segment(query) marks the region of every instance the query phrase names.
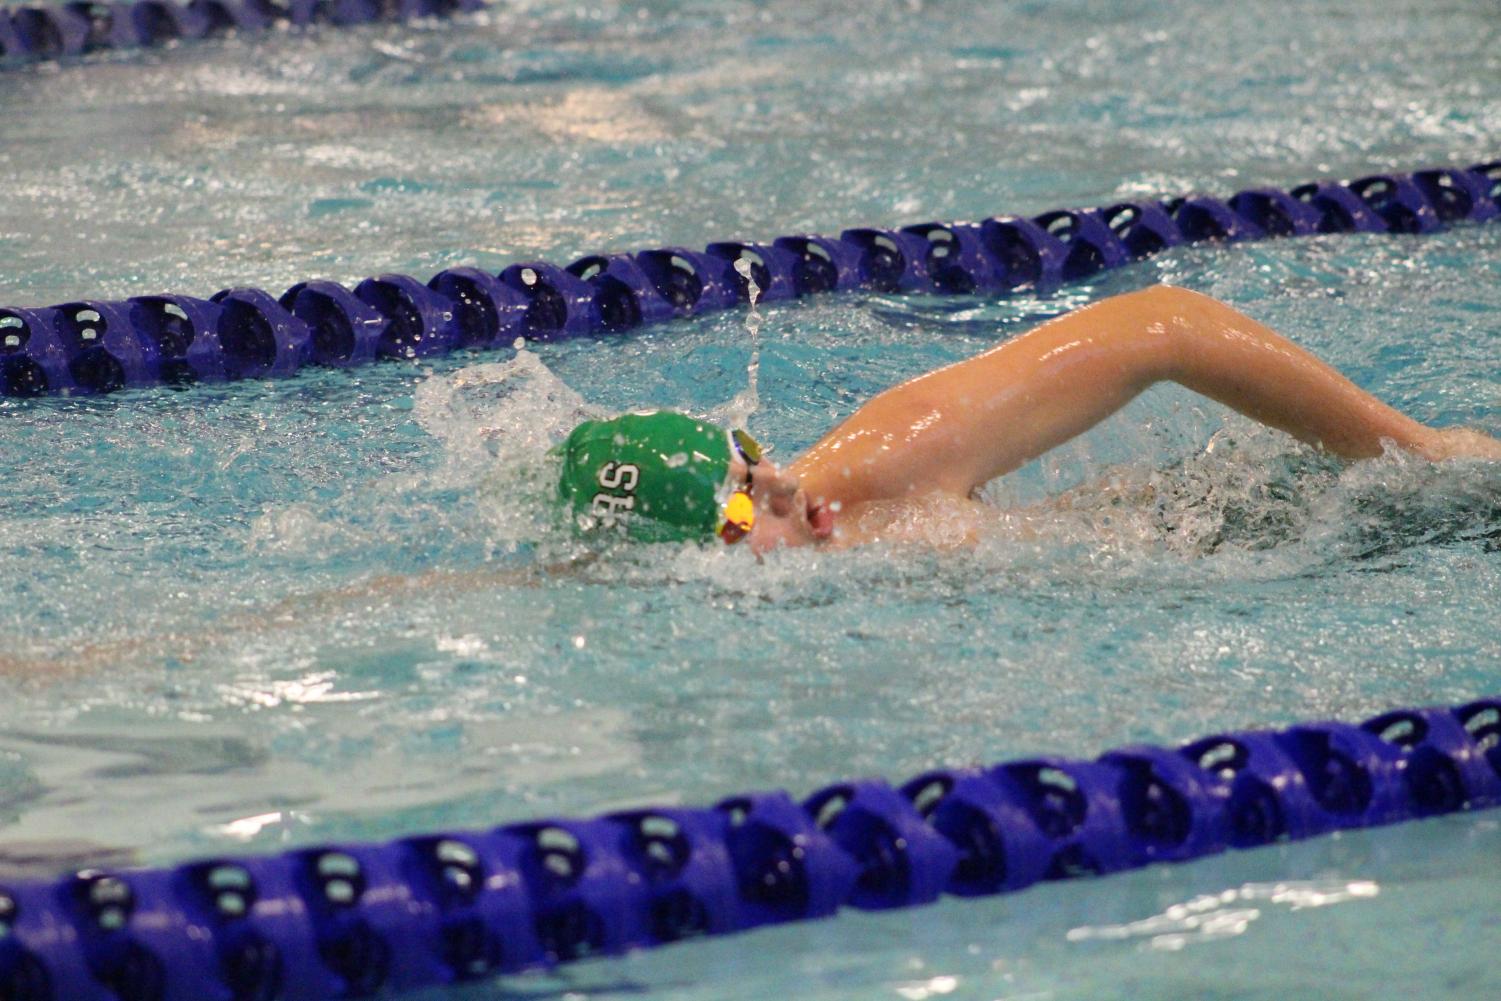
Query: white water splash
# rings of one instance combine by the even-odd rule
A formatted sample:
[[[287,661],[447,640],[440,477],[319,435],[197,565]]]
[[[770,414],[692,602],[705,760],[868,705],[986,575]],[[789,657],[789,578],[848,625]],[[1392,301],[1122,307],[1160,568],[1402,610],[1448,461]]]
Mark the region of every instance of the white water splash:
[[[750,417],[758,411],[760,406],[758,383],[760,359],[760,331],[764,320],[757,307],[763,291],[755,281],[751,262],[743,257],[735,261],[733,266],[746,282],[750,307],[745,319],[745,327],[748,334],[751,349],[747,369],[747,386],[728,402],[712,410],[709,416],[717,423],[734,428],[744,428],[748,426]]]
[[[472,493],[482,499],[476,513],[481,520],[485,551],[490,555],[513,552],[517,547],[552,538],[551,490],[557,476],[549,452],[581,421],[609,416],[609,412],[586,402],[518,339],[515,357],[505,361],[478,364],[424,381],[414,392],[413,418],[426,432],[444,443],[442,465],[416,475],[411,482],[390,482],[390,490],[398,499],[413,490],[426,498],[436,488]]]
[[[603,409],[590,406],[518,339],[514,359],[472,365],[446,376],[435,376],[422,383],[414,394],[413,417],[429,435],[444,441],[451,464],[493,463],[497,460],[518,461],[541,455],[562,440],[579,421],[605,416]]]
[[[1123,924],[1077,927],[1067,933],[1069,942],[1142,939],[1152,950],[1179,951],[1191,944],[1237,936],[1245,932],[1261,916],[1266,905],[1281,906],[1293,911],[1373,898],[1381,891],[1374,881],[1311,880],[1268,883],[1250,883],[1215,894],[1205,894],[1169,907],[1159,914]]]
[[[294,553],[303,552],[315,547],[333,545],[347,529],[336,522],[324,518],[313,504],[295,502],[284,505],[269,505],[258,515],[251,519],[246,546],[257,551]]]

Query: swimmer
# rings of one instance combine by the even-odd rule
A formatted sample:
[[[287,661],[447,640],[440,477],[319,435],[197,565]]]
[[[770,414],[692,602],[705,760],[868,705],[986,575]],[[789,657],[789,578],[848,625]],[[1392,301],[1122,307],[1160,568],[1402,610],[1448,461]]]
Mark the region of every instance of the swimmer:
[[[1156,381],[1173,380],[1331,453],[1352,459],[1380,456],[1389,445],[1433,461],[1463,456],[1501,461],[1501,442],[1473,430],[1428,428],[1378,401],[1312,355],[1235,310],[1206,296],[1170,287],[1158,287],[1109,299],[1060,317],[971,359],[930,372],[877,395],[783,469],[771,461],[750,436],[665,411],[582,423],[560,448],[563,472],[557,487],[572,521],[582,529],[656,541],[720,539],[762,553],[784,546],[848,546],[874,541],[959,541],[967,522],[973,539],[998,512],[972,498],[983,485],[1092,427]],[[67,643],[62,649],[0,650],[0,676],[50,681],[119,667],[130,662],[190,662],[313,622],[401,607],[423,594],[457,595],[496,586],[541,587],[559,575],[580,572],[599,554],[588,552],[555,564],[481,571],[435,570],[414,576],[387,575],[218,617],[206,628],[153,636]],[[945,532],[923,531],[942,520]]]
[[[779,547],[814,545],[837,547],[916,538],[925,520],[969,515],[974,526],[983,507],[974,495],[986,484],[1093,427],[1156,382],[1173,381],[1324,451],[1351,460],[1380,456],[1390,446],[1432,461],[1461,457],[1501,460],[1501,442],[1475,430],[1430,428],[1385,405],[1325,363],[1258,322],[1207,296],[1174,287],[1160,286],[1111,298],[1067,314],[972,358],[916,377],[874,397],[784,468],[770,461],[750,435],[666,411],[580,424],[558,450],[564,460],[558,492],[575,525],[584,533],[615,532],[643,541],[743,539],[757,555]]]

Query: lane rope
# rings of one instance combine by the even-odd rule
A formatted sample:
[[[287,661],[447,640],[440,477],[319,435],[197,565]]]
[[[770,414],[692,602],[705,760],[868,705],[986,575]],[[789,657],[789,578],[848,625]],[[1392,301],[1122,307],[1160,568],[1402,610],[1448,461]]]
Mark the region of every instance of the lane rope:
[[[162,869],[81,871],[52,881],[0,886],[0,995],[11,1001],[262,1001],[366,996],[458,982],[777,923],[826,917],[843,907],[877,910],[926,904],[944,893],[967,897],[1014,891],[1045,881],[1108,873],[1318,835],[1501,805],[1501,697],[1456,706],[1392,710],[1359,724],[1311,721],[1284,729],[1219,733],[1173,748],[1133,745],[1088,760],[1042,757],[972,768],[934,769],[894,787],[877,778],[835,783],[798,802],[784,792],[754,792],[727,798],[712,808],[645,808],[585,819],[542,819],[485,830],[416,835],[381,844],[331,844],[268,857],[206,859]]]
[[[73,58],[101,51],[156,47],[225,35],[256,35],[284,27],[301,28],[311,26],[346,27],[377,22],[402,22],[422,18],[445,18],[482,9],[486,0],[188,0],[70,0],[64,3],[42,3],[20,6],[0,6],[0,68]]]
[[[424,358],[459,350],[510,348],[519,337],[543,341],[583,335],[605,335],[746,304],[753,281],[763,304],[822,293],[855,291],[1003,295],[1022,289],[1047,291],[1180,245],[1205,241],[1235,242],[1326,233],[1431,233],[1459,223],[1482,223],[1501,217],[1501,159],[1464,168],[1445,167],[1367,176],[1351,182],[1317,181],[1286,190],[1250,188],[1223,200],[1203,195],[1053,211],[1030,217],[1002,215],[975,222],[923,223],[895,229],[849,228],[836,237],[802,234],[760,242],[721,241],[700,250],[673,247],[586,256],[564,267],[545,262],[516,263],[495,274],[464,266],[448,269],[425,281],[399,274],[378,274],[349,289],[332,281],[301,281],[279,296],[257,288],[231,287],[204,299],[174,293],[117,300],[86,299],[40,308],[0,307],[0,396],[93,394],[138,387],[288,377],[307,365],[352,366],[387,358]]]

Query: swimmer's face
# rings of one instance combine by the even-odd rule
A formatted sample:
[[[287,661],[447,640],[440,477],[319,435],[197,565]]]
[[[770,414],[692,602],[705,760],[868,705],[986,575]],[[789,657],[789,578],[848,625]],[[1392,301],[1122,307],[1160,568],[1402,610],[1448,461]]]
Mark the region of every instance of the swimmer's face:
[[[755,519],[747,540],[752,551],[759,555],[781,546],[801,546],[815,544],[829,537],[832,530],[832,519],[811,508],[807,495],[796,479],[765,457],[753,466],[749,466],[738,456],[732,461],[732,475],[747,486],[755,505]]]

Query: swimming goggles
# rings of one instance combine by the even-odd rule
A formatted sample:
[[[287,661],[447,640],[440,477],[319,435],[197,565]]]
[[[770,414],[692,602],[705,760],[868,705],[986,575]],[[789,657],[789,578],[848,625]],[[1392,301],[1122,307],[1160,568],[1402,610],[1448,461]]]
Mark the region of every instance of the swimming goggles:
[[[721,521],[717,533],[726,545],[732,545],[744,539],[752,529],[755,518],[755,506],[749,491],[751,484],[750,469],[760,462],[764,454],[762,446],[748,432],[738,429],[731,432],[731,440],[736,452],[747,465],[748,471],[746,488],[737,490],[726,500],[721,513]]]
[[[760,462],[764,455],[765,451],[758,441],[746,431],[739,429],[731,431],[731,441],[736,451],[748,466],[754,466]]]

